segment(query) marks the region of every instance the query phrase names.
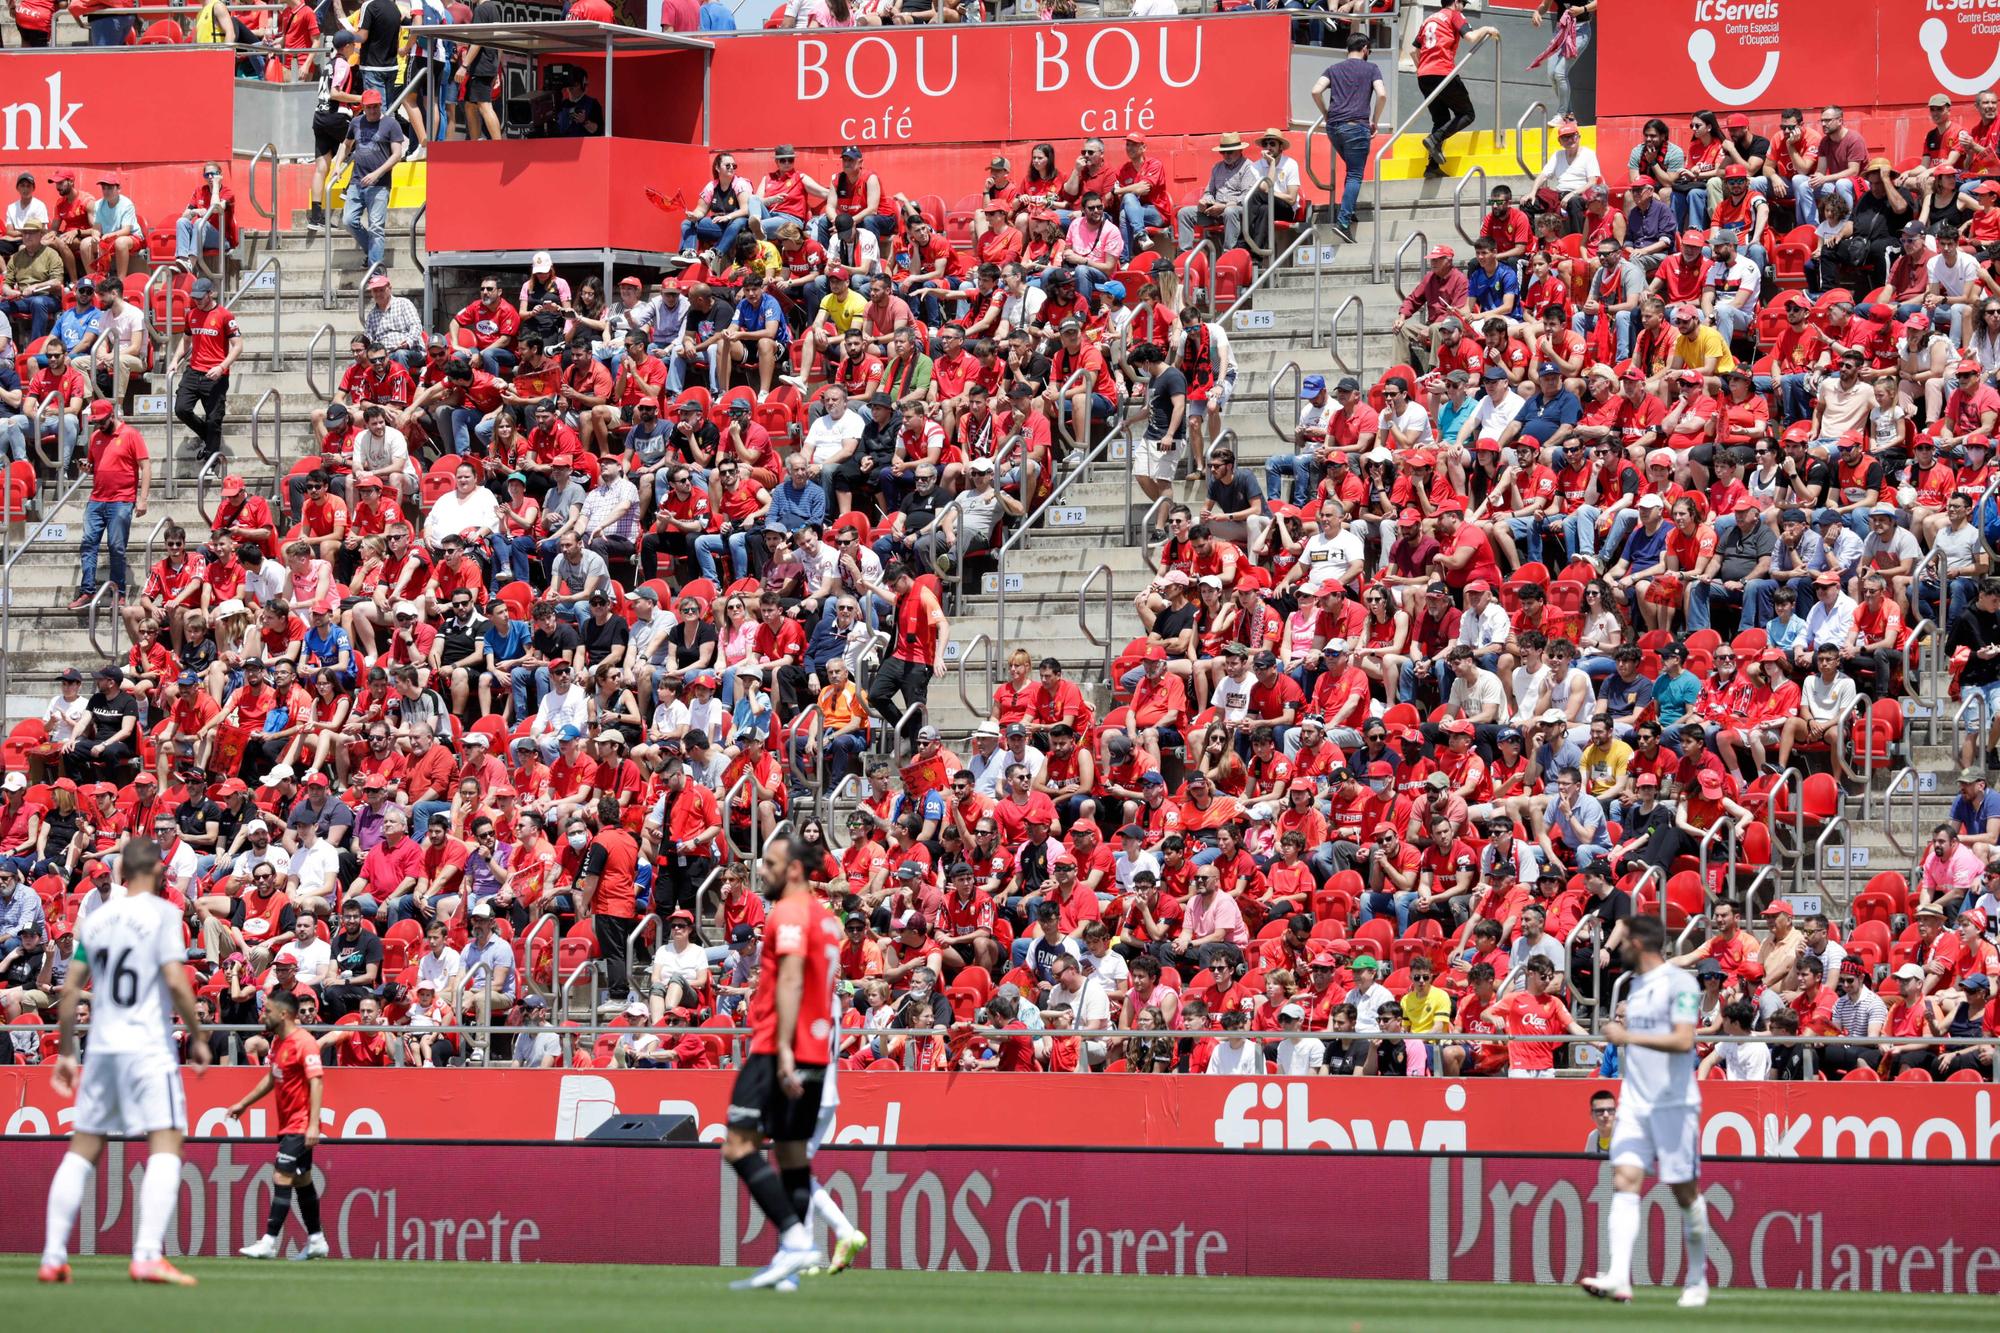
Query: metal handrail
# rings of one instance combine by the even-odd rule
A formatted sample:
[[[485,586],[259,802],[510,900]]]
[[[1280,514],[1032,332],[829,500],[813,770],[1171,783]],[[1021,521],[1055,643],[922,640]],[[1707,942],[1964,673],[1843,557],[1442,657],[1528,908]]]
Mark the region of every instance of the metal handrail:
[[[367,310],[370,304],[368,293],[368,284],[375,274],[386,271],[383,261],[376,261],[369,264],[365,270],[358,286],[356,316],[358,324],[365,324]]]
[[[1140,521],[1139,526],[1142,539],[1138,543],[1143,561],[1154,575],[1159,574],[1159,566],[1153,543],[1142,538],[1155,527],[1155,519],[1164,510],[1170,510],[1177,499],[1171,491],[1154,501]],[[1164,550],[1164,541],[1160,545]]]
[[[1052,396],[1052,406],[1055,412],[1054,429],[1058,440],[1067,448],[1075,448],[1078,444],[1069,426],[1070,410],[1068,400],[1071,391],[1088,380],[1090,376],[1087,370],[1080,368],[1068,375]],[[962,569],[958,577],[962,586],[963,576]]]
[[[427,201],[413,212],[407,227],[407,235],[411,261],[421,275],[428,276],[429,265],[417,244],[416,236],[419,225],[426,217]]]
[[[1110,680],[1113,655],[1113,629],[1115,574],[1108,563],[1099,563],[1086,576],[1078,590],[1077,599],[1077,622],[1081,631],[1090,643],[1104,650],[1104,678],[1108,685],[1116,685]],[[1103,639],[1090,628],[1087,617],[1087,601],[1090,588],[1101,575],[1104,579],[1103,620]]]
[[[560,937],[557,918],[552,914],[538,917],[520,937],[523,948],[522,955],[525,961],[527,975],[523,982],[531,992],[538,995],[551,996],[555,993],[555,972],[559,950]],[[548,928],[550,952],[550,970],[551,982],[548,990],[543,990],[535,978],[534,957],[534,941],[541,933],[544,926]]]
[[[12,650],[11,615],[14,603],[12,580],[14,567],[23,554],[32,548],[55,519],[79,493],[92,483],[90,474],[80,474],[44,511],[38,523],[0,563],[0,700],[11,695],[13,663],[16,655]]]
[[[1726,833],[1727,864],[1732,874],[1738,858],[1738,835],[1734,818],[1724,814],[1706,829],[1698,845],[1698,873],[1704,893],[1709,892],[1710,849],[1716,838]]]
[[[1349,294],[1335,311],[1329,326],[1329,348],[1333,361],[1345,374],[1358,375],[1362,373],[1360,367],[1365,361],[1365,308],[1362,293],[1356,292]],[[1350,363],[1341,355],[1339,331],[1342,320],[1349,307],[1355,310],[1355,361]]]
[[[823,712],[814,701],[793,717],[788,729],[791,738],[812,738],[815,727],[820,731],[813,769],[810,774],[796,759],[797,751],[788,741],[783,758],[787,778],[796,777],[810,794],[813,802],[813,815],[824,822],[824,812],[818,804],[825,785],[826,760]]]
[[[147,536],[143,544],[138,568],[143,580],[143,576],[150,573],[153,566],[153,556],[155,545],[162,535],[165,526],[170,520],[170,516],[163,515]]]
[[[223,465],[226,459],[226,453],[217,453],[209,457],[202,467],[196,479],[197,501],[197,509],[205,524],[212,525],[213,520],[208,501],[208,489],[216,473]]]
[[[633,960],[637,957],[636,948],[639,938],[647,929],[649,925],[656,931],[662,926],[661,919],[656,912],[649,911],[641,917],[627,936],[624,956],[627,962],[628,978],[633,967]],[[654,946],[657,951],[658,945],[656,937]]]
[[[308,390],[315,401],[323,404],[332,402],[337,382],[334,343],[336,332],[331,322],[323,322],[313,334],[306,351],[306,364],[305,373]],[[323,339],[326,347],[326,363],[331,387],[322,389],[314,374],[317,355]]]
[[[1813,849],[1813,863],[1816,876],[1822,870],[1824,862],[1824,850],[1829,841],[1836,832],[1845,833],[1846,823],[1844,816],[1837,814],[1830,818],[1815,841]],[[1852,851],[1851,846],[1841,860],[1842,900],[1852,902]]]
[[[1668,901],[1667,888],[1667,878],[1664,872],[1659,866],[1646,862],[1639,869],[1639,879],[1628,892],[1635,903],[1648,881],[1657,881],[1657,904],[1662,924],[1665,924]]]
[[[1905,693],[1912,705],[1922,704],[1926,708],[1925,725],[1927,742],[1935,743],[1935,725],[1940,707],[1932,695],[1935,660],[1941,653],[1943,638],[1936,623],[1924,617],[1911,626],[1906,641],[1898,650],[1902,668]],[[1922,680],[1923,693],[1912,692],[1911,681]],[[1941,606],[1949,594],[1948,586],[1940,585]]]
[[[1548,125],[1545,113],[1550,109],[1544,102],[1537,100],[1530,104],[1516,120],[1514,151],[1521,175],[1532,180],[1538,178],[1541,168],[1530,168],[1524,154],[1528,122],[1531,117],[1539,119],[1542,138],[1541,151],[1542,165],[1546,166],[1550,158]]]
[[[567,1016],[569,1009],[571,992],[578,980],[587,974],[590,984],[590,1011],[594,1018],[598,1007],[597,996],[597,975],[595,959],[587,959],[577,964],[561,982],[557,991],[557,1012]]]
[[[1309,225],[1302,225],[1292,243],[1280,254],[1268,261],[1250,283],[1243,287],[1234,301],[1216,319],[1225,319],[1247,305],[1251,296],[1284,269],[1286,261],[1305,243],[1312,239],[1315,229]]]
[[[1212,309],[1212,297],[1215,280],[1214,269],[1218,259],[1218,254],[1214,241],[1204,237],[1197,240],[1196,244],[1186,252],[1181,275],[1183,288],[1180,305],[1196,305],[1190,293],[1190,289],[1199,289],[1203,297],[1196,308],[1205,311]],[[1194,276],[1195,258],[1205,254],[1207,258],[1205,282],[1197,287]]]
[[[1884,812],[1881,828],[1899,854],[1917,856],[1917,865],[1921,864],[1922,839],[1919,832],[1921,812],[1916,772],[1913,767],[1905,766],[1894,773],[1883,793]],[[1895,832],[1895,817],[1893,803],[1896,797],[1905,794],[1909,795],[1911,808],[1911,829],[1913,837],[1911,848],[1905,848]]]
[[[1403,277],[1404,262],[1408,249],[1414,244],[1419,245],[1420,251],[1427,252],[1430,244],[1426,233],[1418,228],[1405,236],[1394,255],[1392,274],[1392,288],[1400,301],[1409,299],[1410,289],[1405,287]]]
[[[254,152],[245,170],[246,197],[252,209],[270,222],[268,235],[269,243],[275,247],[279,234],[278,171],[278,155],[274,144],[268,141]],[[260,161],[266,163],[269,169],[270,197],[270,209],[266,209],[258,199],[256,192],[256,170]]]
[[[284,478],[283,397],[281,389],[273,386],[260,395],[252,409],[249,419],[251,451],[260,459],[274,469],[274,488],[281,491]],[[261,423],[266,402],[272,404],[273,437],[271,454],[267,456],[262,448],[261,437]]]
[[[985,632],[979,631],[962,645],[953,665],[960,699],[968,711],[983,721],[991,718],[990,700],[993,688],[994,660],[995,656],[993,642]],[[965,679],[965,666],[975,647],[983,649],[983,659],[987,685],[982,698],[988,702],[976,703],[967,693]]]
[[[1493,123],[1497,129],[1502,119],[1501,36],[1497,31],[1484,38],[1456,62],[1447,77],[1431,90],[1388,135],[1372,158],[1372,210],[1379,223],[1372,231],[1370,269],[1373,280],[1379,283],[1384,275],[1381,259],[1382,169],[1383,160],[1418,117],[1427,110],[1438,95],[1454,84],[1482,46],[1491,44],[1494,55],[1493,92],[1494,96]]]
[[[1206,444],[1201,461],[1205,467],[1212,462],[1215,454],[1224,446],[1237,447],[1239,443],[1235,429],[1231,427],[1224,427]],[[1241,453],[1240,448],[1236,448],[1237,455]]]
[[[722,830],[720,837],[722,849],[719,865],[724,866],[733,864],[738,858],[734,840],[729,827],[729,812],[738,794],[751,781],[752,773],[747,767],[743,774],[723,792],[717,807],[721,816]],[[756,823],[755,809],[753,803],[750,823],[754,834]]]
[[[1288,443],[1295,442],[1297,430],[1299,393],[1302,389],[1303,373],[1297,361],[1289,359],[1268,375],[1265,394],[1267,413],[1267,421],[1274,436],[1281,441]],[[1286,431],[1279,426],[1276,411],[1276,390],[1278,385],[1289,372],[1295,384],[1290,397],[1294,410],[1294,422],[1291,431]]]
[[[323,280],[321,300],[322,308],[330,310],[334,305],[333,221],[331,200],[335,185],[334,175],[330,170],[322,185],[320,203],[324,229],[322,233],[323,269]],[[353,178],[353,167],[350,161],[346,173],[348,180]]]
[[[267,270],[272,274],[273,281],[271,293],[271,353],[270,370],[283,370],[285,361],[282,333],[284,311],[282,263],[276,254],[265,257],[242,282],[225,304],[234,305]]]
[[[1462,221],[1463,194],[1467,185],[1476,179],[1481,183],[1481,196],[1486,196],[1487,173],[1484,167],[1476,165],[1459,179],[1453,191],[1453,226],[1467,245],[1474,245],[1478,238],[1476,233],[1467,231]]]
[[[107,581],[97,588],[87,608],[87,633],[93,651],[100,660],[114,660],[119,656],[118,631],[123,624],[123,616],[115,616],[112,632],[112,648],[107,652],[99,641],[100,612],[103,604],[115,592],[114,585]]]
[[[1006,556],[1035,529],[1036,520],[1058,502],[1068,488],[1087,475],[1092,464],[1107,454],[1112,441],[1122,436],[1127,440],[1129,456],[1133,426],[1146,419],[1144,412],[1127,417],[1105,435],[1063,479],[1037,509],[1021,522],[994,554],[998,575],[993,643],[998,651],[1004,651],[1006,643],[1005,623],[1006,603]]]

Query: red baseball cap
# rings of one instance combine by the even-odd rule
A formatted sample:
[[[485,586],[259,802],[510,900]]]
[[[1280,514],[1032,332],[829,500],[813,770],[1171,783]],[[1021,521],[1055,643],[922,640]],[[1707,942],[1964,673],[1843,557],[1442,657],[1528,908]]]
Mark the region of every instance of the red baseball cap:
[[[1741,164],[1733,164],[1723,170],[1723,180],[1746,180],[1750,177],[1747,168]]]
[[[1706,243],[1706,237],[1703,232],[1693,229],[1688,229],[1681,233],[1679,239],[1680,244],[1700,246]]]
[[[106,170],[98,179],[97,183],[101,186],[111,186],[122,187],[122,177],[119,172]]]
[[[363,107],[383,105],[384,99],[381,90],[376,88],[369,88],[361,95],[360,104]]]
[[[1168,655],[1163,645],[1157,644],[1151,644],[1146,647],[1142,654],[1142,661],[1165,661]]]
[[[1400,512],[1398,516],[1400,524],[1421,523],[1423,516],[1420,511],[1413,507],[1405,507]]]
[[[1724,127],[1728,129],[1747,129],[1750,123],[1747,115],[1737,112],[1726,117],[1724,121]]]
[[[98,398],[92,402],[88,411],[89,420],[93,422],[105,422],[114,414],[114,404],[107,398]],[[240,480],[235,477],[230,480]]]
[[[67,168],[59,168],[49,173],[48,178],[52,184],[67,182],[74,183],[76,179],[74,172]]]

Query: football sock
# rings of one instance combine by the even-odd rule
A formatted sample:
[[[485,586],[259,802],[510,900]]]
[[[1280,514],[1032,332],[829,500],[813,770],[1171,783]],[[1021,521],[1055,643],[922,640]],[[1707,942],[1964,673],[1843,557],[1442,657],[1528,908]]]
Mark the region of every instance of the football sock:
[[[45,1243],[42,1258],[44,1264],[59,1265],[67,1262],[67,1244],[83,1201],[90,1187],[96,1167],[78,1154],[66,1152],[54,1176],[47,1201]]]
[[[181,1183],[181,1158],[175,1154],[155,1152],[149,1154],[142,1183],[134,1236],[133,1259],[141,1262],[157,1260],[162,1257],[165,1237],[176,1210]]]
[[[274,1183],[272,1197],[268,1208],[266,1235],[273,1239],[280,1237],[290,1212],[294,1191],[292,1186]]]
[[[854,1226],[824,1187],[815,1183],[810,1196],[810,1206],[826,1223],[835,1237],[845,1237],[855,1230]]]
[[[1638,1239],[1641,1221],[1642,1203],[1639,1193],[1620,1191],[1613,1194],[1607,1224],[1609,1253],[1609,1264],[1603,1276],[1612,1287],[1629,1287],[1633,1249]]]
[[[757,1206],[781,1233],[798,1224],[798,1218],[780,1178],[763,1153],[752,1153],[735,1161],[732,1166]]]
[[[780,1168],[780,1178],[786,1192],[791,1201],[795,1215],[802,1221],[809,1221],[814,1182],[809,1166]]]
[[[1682,1213],[1687,1264],[1685,1286],[1708,1286],[1707,1264],[1705,1251],[1708,1234],[1708,1222],[1706,1200],[1698,1194],[1692,1204],[1684,1207]]]
[[[308,1174],[295,1182],[294,1191],[301,1219],[309,1236],[321,1235],[320,1198]]]

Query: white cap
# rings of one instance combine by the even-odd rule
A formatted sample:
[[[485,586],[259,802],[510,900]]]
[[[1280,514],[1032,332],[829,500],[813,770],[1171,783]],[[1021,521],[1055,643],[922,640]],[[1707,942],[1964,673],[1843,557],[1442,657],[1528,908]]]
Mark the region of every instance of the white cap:
[[[466,730],[461,743],[468,745],[478,744],[483,745],[489,745],[492,738],[489,733],[476,729]]]
[[[272,768],[269,772],[260,782],[261,786],[267,788],[275,788],[283,781],[291,779],[295,776],[295,772],[290,764],[280,763]]]
[[[977,736],[986,736],[997,737],[1001,736],[1001,730],[996,720],[988,718],[977,727],[973,734]]]
[[[531,273],[544,273],[552,271],[553,267],[552,257],[548,251],[539,251],[533,255],[531,263]]]
[[[215,619],[223,619],[236,615],[247,614],[247,608],[242,600],[235,598],[229,598],[215,608],[214,615]]]
[[[1638,509],[1653,509],[1665,507],[1663,499],[1658,494],[1649,494],[1642,497],[1638,502]]]
[[[0,783],[0,789],[11,792],[24,790],[28,784],[24,773],[17,771],[7,772],[4,783]]]
[[[633,999],[625,1007],[625,1014],[632,1017],[650,1017],[649,1007],[643,1000]]]
[[[1568,719],[1566,714],[1560,709],[1551,708],[1540,715],[1538,722],[1542,725],[1567,723]]]
[[[1905,963],[1897,968],[1893,975],[1898,981],[1907,980],[1922,981],[1926,974],[1922,967],[1914,963]]]
[[[271,831],[269,824],[261,818],[249,821],[243,830],[247,833],[262,830],[268,835]]]
[[[623,744],[625,740],[623,733],[615,729],[608,728],[599,732],[594,739],[597,743],[614,743]]]
[[[409,616],[415,618],[421,618],[421,609],[416,603],[405,600],[396,602],[393,607],[392,615],[396,617]]]
[[[1303,1009],[1295,1003],[1287,1003],[1279,1010],[1279,1018],[1284,1019],[1295,1019],[1302,1020],[1305,1016]]]
[[[494,919],[494,910],[489,902],[481,902],[476,904],[470,909],[469,916],[474,919]]]
[[[992,458],[980,457],[970,461],[968,465],[969,470],[975,472],[992,472],[994,468]]]

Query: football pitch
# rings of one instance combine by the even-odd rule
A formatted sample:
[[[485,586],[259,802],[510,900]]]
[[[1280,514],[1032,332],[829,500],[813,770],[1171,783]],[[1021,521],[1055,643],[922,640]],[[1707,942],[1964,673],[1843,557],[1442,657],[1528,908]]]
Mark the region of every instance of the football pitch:
[[[894,1328],[1142,1330],[1244,1328],[1342,1333],[1370,1330],[1604,1327],[1640,1329],[1689,1327],[1867,1329],[1922,1323],[1932,1329],[1993,1328],[1993,1297],[1800,1292],[1718,1291],[1705,1311],[1678,1311],[1673,1290],[1642,1289],[1628,1308],[1593,1301],[1574,1288],[1286,1279],[1123,1277],[869,1271],[805,1280],[797,1293],[729,1292],[727,1284],[739,1271],[674,1267],[192,1260],[184,1268],[202,1284],[194,1289],[141,1288],[127,1281],[123,1257],[75,1260],[75,1284],[38,1287],[31,1256],[0,1256],[0,1300],[12,1329],[89,1328],[279,1330],[330,1328],[729,1328],[816,1333]]]

